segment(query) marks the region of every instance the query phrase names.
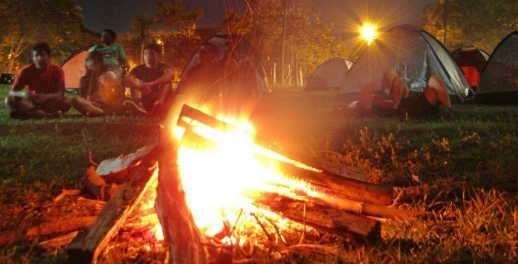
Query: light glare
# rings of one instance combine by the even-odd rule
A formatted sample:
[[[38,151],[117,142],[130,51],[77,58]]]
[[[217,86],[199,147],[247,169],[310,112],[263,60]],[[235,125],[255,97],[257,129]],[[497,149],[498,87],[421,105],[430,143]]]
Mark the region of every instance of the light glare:
[[[376,39],[377,34],[377,30],[375,26],[371,24],[365,24],[361,29],[361,33],[363,38],[366,39],[369,46],[373,40]]]

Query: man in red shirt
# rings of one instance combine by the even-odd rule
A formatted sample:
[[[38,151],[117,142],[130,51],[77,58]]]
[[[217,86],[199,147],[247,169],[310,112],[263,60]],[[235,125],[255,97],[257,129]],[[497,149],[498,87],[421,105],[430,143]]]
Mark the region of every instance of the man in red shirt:
[[[50,63],[51,49],[46,43],[38,43],[33,46],[31,50],[31,55],[33,63],[21,69],[18,74],[13,84],[9,95],[6,100],[6,104],[10,112],[10,117],[16,119],[55,117],[61,117],[63,113],[67,112],[71,106],[71,100],[64,96],[65,86],[63,70],[59,67]],[[23,90],[28,91],[25,97]]]

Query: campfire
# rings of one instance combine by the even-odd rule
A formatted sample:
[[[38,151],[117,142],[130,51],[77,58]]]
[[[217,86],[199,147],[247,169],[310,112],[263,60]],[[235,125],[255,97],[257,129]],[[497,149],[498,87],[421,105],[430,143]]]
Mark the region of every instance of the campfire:
[[[78,234],[67,249],[71,262],[91,263],[95,261],[112,237],[117,233],[132,211],[157,210],[140,221],[153,226],[154,238],[157,242],[165,238],[169,255],[169,263],[207,263],[211,262],[230,263],[254,258],[256,251],[300,252],[324,254],[336,254],[336,248],[324,247],[315,243],[303,243],[305,237],[315,237],[323,232],[349,239],[372,241],[380,238],[380,218],[413,217],[416,213],[387,207],[392,201],[392,188],[372,184],[354,179],[362,172],[344,166],[330,167],[311,156],[291,152],[256,134],[250,124],[235,122],[224,117],[214,117],[194,108],[185,105],[172,133],[163,132],[160,144],[146,152],[142,159],[136,162],[117,191],[104,207],[94,223],[86,230]],[[222,256],[227,256],[227,262],[221,260]]]

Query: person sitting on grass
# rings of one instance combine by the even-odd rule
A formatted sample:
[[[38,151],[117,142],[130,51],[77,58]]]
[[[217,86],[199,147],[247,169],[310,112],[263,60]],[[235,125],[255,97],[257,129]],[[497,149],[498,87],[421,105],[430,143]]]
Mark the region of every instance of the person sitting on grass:
[[[164,63],[160,63],[161,48],[155,44],[149,44],[144,47],[144,60],[145,64],[140,65],[132,69],[125,81],[125,83],[131,90],[131,94],[133,101],[129,100],[124,102],[124,106],[130,108],[134,112],[145,114],[161,115],[165,109],[165,104],[169,99],[173,92],[171,83],[174,77],[174,73],[170,67]]]
[[[439,106],[442,105],[444,109],[444,118],[452,118],[452,107],[449,95],[440,77],[436,75],[432,75],[427,82],[423,92],[416,92],[410,91],[404,80],[393,70],[388,70],[384,72],[382,83],[382,94],[375,94],[374,90],[376,86],[376,81],[371,81],[365,88],[360,99],[360,105],[363,109],[364,113],[371,113],[373,109],[384,116],[394,116],[399,114],[424,117],[438,114]]]
[[[10,117],[14,119],[42,118],[53,117],[60,117],[71,108],[71,100],[64,96],[65,86],[64,71],[58,66],[50,63],[51,50],[47,43],[37,43],[31,49],[31,56],[33,63],[22,68],[19,72],[13,84],[9,95],[6,99],[6,105],[10,112]],[[23,95],[23,90],[27,87],[27,96]]]
[[[122,70],[118,67],[106,64],[103,63],[103,56],[101,52],[97,51],[91,52],[86,60],[86,67],[89,73],[82,76],[80,80],[80,97],[75,98],[72,102],[74,108],[84,115],[91,116],[98,116],[110,113],[117,113],[121,111],[122,99],[120,92]]]

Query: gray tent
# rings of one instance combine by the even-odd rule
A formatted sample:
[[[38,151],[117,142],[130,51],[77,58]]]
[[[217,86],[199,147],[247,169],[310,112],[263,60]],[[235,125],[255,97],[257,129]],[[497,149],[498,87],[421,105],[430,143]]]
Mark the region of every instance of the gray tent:
[[[248,116],[259,100],[271,91],[267,84],[266,74],[257,51],[241,34],[225,33],[219,33],[207,40],[196,52],[182,72],[176,92],[184,95],[187,99],[186,103],[194,107],[206,109],[212,114],[241,117]],[[213,46],[216,50],[216,58],[210,67],[210,71],[204,71],[205,75],[199,75],[201,51],[203,46]]]
[[[336,57],[326,61],[317,68],[310,77],[307,82],[305,89],[305,91],[319,91],[324,90],[337,89],[341,87],[348,71],[351,67],[353,63],[351,61],[341,57]]]
[[[437,75],[441,77],[453,101],[464,101],[470,87],[463,73],[449,53],[433,36],[421,29],[408,25],[401,25],[393,28],[381,34],[379,38],[364,50],[347,74],[344,84],[339,91],[338,98],[349,98],[357,100],[358,95],[371,80],[376,80],[381,91],[381,80],[384,72],[389,69],[395,70],[406,82],[411,91],[423,92],[428,78],[432,75]]]
[[[477,87],[480,80],[480,76],[490,56],[484,51],[480,49],[473,47],[468,47],[466,48],[460,48],[456,50],[451,54],[453,58],[464,73],[467,79],[469,84],[473,87]]]
[[[494,104],[514,104],[518,103],[518,31],[515,31],[502,40],[498,46],[495,49],[490,57],[482,74],[479,86],[476,92],[475,101]]]

